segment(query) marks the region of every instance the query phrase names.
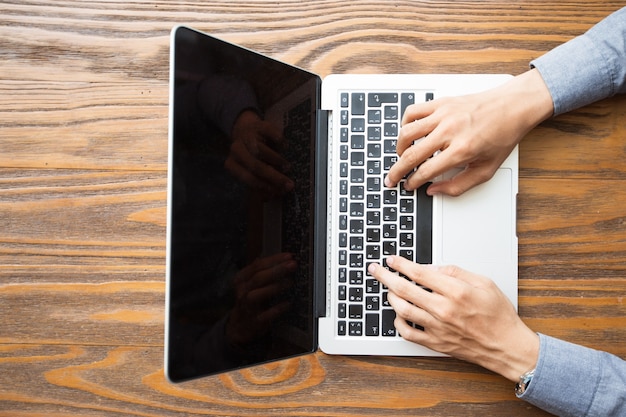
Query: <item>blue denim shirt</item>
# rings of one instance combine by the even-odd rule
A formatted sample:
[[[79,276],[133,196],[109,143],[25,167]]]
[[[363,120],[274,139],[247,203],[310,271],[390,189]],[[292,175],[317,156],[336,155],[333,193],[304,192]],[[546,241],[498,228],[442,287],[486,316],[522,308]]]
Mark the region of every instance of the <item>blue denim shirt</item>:
[[[540,353],[534,376],[526,391],[520,398],[558,416],[596,416],[600,417],[626,416],[626,362],[616,356],[563,341],[540,334]]]
[[[569,343],[540,334],[541,344],[539,358],[534,376],[528,388],[521,398],[547,411],[560,416],[626,416],[626,361],[609,354]],[[619,93],[626,93],[626,7],[608,17],[584,34],[560,46],[543,56],[531,62],[531,66],[538,69],[553,98],[555,116]]]
[[[614,95],[618,93],[626,93],[626,7],[615,12],[596,25],[583,35],[573,39],[531,62],[531,66],[537,68],[541,74],[552,96],[554,104],[554,114],[558,115]]]

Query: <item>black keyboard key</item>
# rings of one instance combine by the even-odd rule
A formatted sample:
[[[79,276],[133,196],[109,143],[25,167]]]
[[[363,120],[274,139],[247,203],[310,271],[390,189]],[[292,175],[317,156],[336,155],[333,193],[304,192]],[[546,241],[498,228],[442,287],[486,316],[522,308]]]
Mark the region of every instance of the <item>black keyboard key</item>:
[[[353,118],[352,117],[350,127],[351,125],[351,131],[353,132],[360,133],[365,132],[365,119],[363,118]]]
[[[368,192],[377,192],[381,190],[382,186],[381,182],[382,182],[380,177],[368,177],[366,186]]]
[[[384,241],[383,244],[383,255],[388,256],[392,255],[396,255],[397,251],[397,248],[396,241]]]
[[[354,115],[364,115],[365,113],[365,94],[363,93],[352,93],[351,96],[351,113]]]
[[[390,207],[384,207],[383,210],[383,220],[386,222],[395,222],[397,219],[397,209],[394,205]]]
[[[383,168],[386,172],[387,171],[397,162],[398,157],[395,155],[393,156],[385,156],[383,159]],[[393,153],[395,153],[395,146],[394,149]]]
[[[396,204],[397,202],[397,197],[398,193],[397,190],[393,189],[388,189],[383,192],[383,202],[385,205],[389,205]]]
[[[426,194],[426,190],[430,183],[426,183],[417,190],[417,223],[416,228],[417,250],[415,262],[428,264],[432,263],[432,210],[433,208],[432,197]]]
[[[363,200],[364,198],[365,189],[364,186],[351,186],[350,189],[350,195],[352,200]]]
[[[363,266],[364,259],[363,258],[363,254],[359,253],[355,253],[357,254],[351,254],[349,255],[350,259],[350,267],[353,268],[362,268]]]
[[[344,142],[342,143],[348,142],[348,129],[346,128],[341,128],[340,131],[340,142]]]
[[[409,214],[414,212],[414,200],[410,199],[401,199],[399,209],[400,209],[400,213],[405,214]]]
[[[354,234],[358,234],[363,233],[364,225],[364,221],[360,219],[353,219],[351,220],[350,221],[350,233]]]
[[[348,205],[346,197],[342,197],[338,200],[340,201],[339,208],[340,212],[343,213],[347,212]]]
[[[338,279],[340,283],[345,283],[347,280],[347,269],[345,268],[339,268]]]
[[[346,303],[339,303],[338,308],[338,317],[341,318],[346,318],[347,313],[346,310]]]
[[[387,154],[395,154],[396,152],[396,148],[397,140],[395,139],[388,139],[390,140],[385,140],[383,143],[384,147],[383,151]]]
[[[372,313],[367,313],[365,319],[365,332],[366,336],[378,336],[380,332],[379,319],[379,315]]]
[[[339,253],[339,260],[338,258],[339,264],[340,265],[346,265],[347,263],[347,251],[345,250],[339,250],[338,255]]]
[[[340,113],[340,124],[343,125],[348,125],[349,119],[349,112],[346,110],[342,110]]]
[[[402,93],[401,96],[401,115],[403,115],[406,110],[406,108],[410,105],[415,103],[415,95],[412,93]]]
[[[363,306],[359,304],[353,304],[349,305],[349,318],[352,319],[362,319],[363,317]]]
[[[434,100],[434,93],[430,92],[429,92],[425,94],[425,101],[430,101]]]
[[[386,137],[397,137],[398,135],[398,123],[393,122],[391,123],[384,123],[383,134]]]
[[[371,161],[367,161],[367,171],[368,175],[377,175],[381,174],[381,162],[378,160],[375,160]]]
[[[343,160],[347,160],[348,158],[349,153],[348,146],[346,145],[341,145],[340,148],[340,159]]]
[[[369,279],[367,280],[366,281],[366,293],[371,294],[378,294],[380,291],[380,283],[378,280],[374,279]],[[374,309],[378,310],[379,308],[379,297],[377,296],[375,297],[366,297],[369,298],[373,298],[375,302],[370,309]],[[368,301],[372,302],[372,300]],[[366,301],[367,303],[367,298]]]
[[[397,120],[399,117],[399,110],[397,105],[392,105],[394,106],[385,106],[384,113],[384,119],[387,120]]]
[[[356,202],[354,203],[350,203],[350,214],[354,217],[362,217],[364,214],[364,203]]]
[[[348,181],[346,180],[342,180],[340,181],[340,185],[339,192],[340,190],[340,195],[347,195],[348,193]]]
[[[382,115],[380,110],[378,109],[374,109],[376,110],[369,110],[368,113],[368,123],[371,124],[377,124],[381,123],[382,119]]]
[[[383,310],[382,313],[381,331],[383,336],[396,336],[396,330],[394,325],[394,321],[396,316],[395,312],[392,310]]]
[[[339,233],[339,247],[345,248],[346,246],[347,248],[347,233],[343,232]]]
[[[372,143],[367,145],[367,154],[369,158],[379,158],[381,155],[381,147],[380,143]]]
[[[363,332],[362,331],[362,322],[349,322],[349,335],[352,336],[362,336]]]
[[[350,239],[350,250],[353,251],[359,251],[363,250],[364,244],[364,238],[361,236],[351,236]]]
[[[351,138],[351,148],[354,149],[364,149],[365,147],[365,136],[363,135],[352,135]]]
[[[349,105],[349,97],[348,93],[341,93],[340,96],[340,106],[343,108],[347,108]]]
[[[383,227],[382,234],[383,238],[388,239],[395,239],[397,236],[397,226],[394,222],[389,224],[384,224]]]
[[[371,107],[380,107],[384,103],[398,103],[398,93],[368,93],[368,105]]]
[[[338,299],[341,300],[346,300],[347,296],[347,288],[345,285],[341,285],[339,286]]]
[[[414,251],[411,249],[401,249],[399,252],[399,256],[400,256],[410,261],[414,261]]]
[[[413,230],[413,225],[414,223],[413,216],[401,216],[400,219],[400,229],[403,230]]]
[[[367,134],[367,139],[370,141],[377,141],[381,140],[382,130],[380,126],[374,126],[372,127],[368,127]]]
[[[348,163],[344,162],[341,162],[340,165],[340,177],[344,178],[348,176]]]
[[[346,321],[339,321],[338,323],[338,327],[337,332],[339,336],[345,336],[346,334]]]
[[[369,228],[367,229],[366,238],[367,242],[380,242],[380,229],[376,228]]]
[[[380,212],[378,211],[368,211],[366,217],[367,226],[375,226],[380,225]]]
[[[380,195],[378,194],[368,194],[367,199],[367,208],[369,209],[376,208],[380,208]]]
[[[413,233],[401,233],[400,236],[400,247],[413,247],[414,241]]]
[[[366,259],[379,259],[380,257],[380,246],[378,245],[368,245],[366,249]]]
[[[352,302],[362,302],[363,300],[363,289],[361,288],[350,288],[349,291],[349,301]]]
[[[365,170],[363,169],[352,169],[350,178],[352,183],[363,183],[365,180]]]
[[[365,156],[364,152],[353,152],[350,159],[352,167],[353,166],[365,166]]]
[[[350,271],[350,284],[353,285],[362,285],[363,283],[363,271],[361,270],[354,270]]]
[[[378,296],[370,296],[366,297],[365,307],[367,311],[378,311],[380,308],[380,297]],[[368,291],[368,293],[373,293],[376,291]]]

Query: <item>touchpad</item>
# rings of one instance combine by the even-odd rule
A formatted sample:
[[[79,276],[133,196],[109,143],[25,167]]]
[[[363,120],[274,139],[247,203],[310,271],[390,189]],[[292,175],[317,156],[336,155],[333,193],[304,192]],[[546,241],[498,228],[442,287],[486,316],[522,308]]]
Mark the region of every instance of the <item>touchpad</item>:
[[[491,180],[476,187],[457,197],[442,196],[442,259],[444,263],[457,263],[465,261],[476,262],[496,262],[509,261],[513,255],[513,240],[515,236],[515,197],[512,191],[512,170],[507,168],[499,168]]]

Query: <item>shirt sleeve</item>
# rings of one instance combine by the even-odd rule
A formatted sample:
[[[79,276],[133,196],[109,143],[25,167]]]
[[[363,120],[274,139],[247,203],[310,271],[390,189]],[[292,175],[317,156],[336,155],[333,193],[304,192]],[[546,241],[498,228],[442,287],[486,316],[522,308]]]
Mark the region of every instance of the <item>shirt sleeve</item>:
[[[534,376],[527,389],[519,398],[558,416],[600,416],[605,417],[626,416],[626,362],[616,356],[570,343],[540,334],[540,353]]]
[[[619,93],[626,93],[626,6],[610,15],[584,34],[561,45],[530,63],[531,67],[538,69],[552,96],[554,104],[554,115],[558,115],[584,106]]]

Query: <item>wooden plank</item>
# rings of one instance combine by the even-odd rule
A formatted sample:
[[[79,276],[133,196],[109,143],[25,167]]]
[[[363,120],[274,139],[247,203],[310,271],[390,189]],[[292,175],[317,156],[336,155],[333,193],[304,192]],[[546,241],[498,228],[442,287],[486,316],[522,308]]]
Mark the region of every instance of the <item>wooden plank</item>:
[[[547,415],[516,399],[512,393],[512,384],[477,367],[451,359],[381,358],[354,358],[316,354],[176,385],[166,382],[160,364],[162,350],[151,347],[14,344],[0,346],[0,368],[5,375],[13,375],[11,383],[0,388],[1,415],[23,416],[54,415],[62,412],[65,416],[102,415],[175,416],[183,415],[284,416],[334,416],[397,415],[471,415],[482,413],[497,416],[520,414],[535,416]]]

